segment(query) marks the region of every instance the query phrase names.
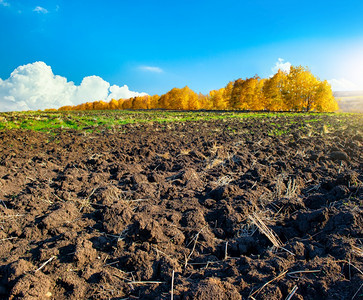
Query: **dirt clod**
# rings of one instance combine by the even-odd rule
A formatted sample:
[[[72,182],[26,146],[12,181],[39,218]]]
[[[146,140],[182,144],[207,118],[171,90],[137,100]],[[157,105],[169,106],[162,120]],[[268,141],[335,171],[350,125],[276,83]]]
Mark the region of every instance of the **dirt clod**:
[[[169,299],[173,280],[174,299],[247,299],[251,294],[256,299],[286,299],[293,289],[298,287],[292,299],[358,299],[362,297],[362,290],[355,295],[361,285],[363,265],[362,152],[362,115],[271,114],[266,116],[203,121],[143,124],[134,124],[91,132],[59,130],[51,134],[19,130],[0,131],[0,299]],[[321,127],[326,126],[330,129],[321,135]]]

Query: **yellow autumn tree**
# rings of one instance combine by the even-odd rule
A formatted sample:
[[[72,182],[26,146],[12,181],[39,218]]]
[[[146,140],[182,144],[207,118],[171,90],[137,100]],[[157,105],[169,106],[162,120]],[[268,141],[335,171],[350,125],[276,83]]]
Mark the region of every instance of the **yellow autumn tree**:
[[[155,95],[151,96],[148,96],[148,103],[149,107],[148,108],[150,109],[154,109],[158,108],[158,105],[160,97],[161,96]]]
[[[117,100],[113,99],[108,103],[108,109],[116,110],[114,109],[120,109],[119,102]]]
[[[131,98],[129,99],[127,99],[123,101],[122,105],[122,109],[131,109],[132,107],[132,103],[133,99]]]
[[[198,95],[198,99],[197,101],[199,106],[199,110],[200,109],[210,110],[213,109],[211,101],[209,95],[205,95],[201,93],[199,93]]]
[[[150,109],[159,108],[163,109],[186,110],[211,109],[222,110],[228,109],[245,110],[294,111],[334,111],[338,109],[337,103],[333,96],[331,88],[327,81],[321,81],[311,73],[309,69],[301,66],[291,67],[289,72],[284,72],[280,70],[273,76],[267,79],[260,79],[257,75],[251,78],[241,79],[229,82],[224,88],[210,91],[207,95],[197,94],[187,86],[181,89],[175,88],[160,97],[158,95],[135,97],[128,99],[113,99],[108,103],[102,101],[88,102],[75,106],[66,106],[59,108],[60,111],[65,110],[94,110],[117,109]]]
[[[261,79],[257,76],[256,76],[246,81],[246,86],[247,90],[246,99],[245,101],[247,102],[250,110],[258,111],[264,109],[264,96],[263,91],[264,79]]]
[[[123,105],[123,101],[124,103],[125,99],[120,98],[122,99],[117,100],[119,109],[122,109]]]
[[[139,97],[134,97],[132,101],[132,109],[147,109],[149,108],[148,97],[149,96],[143,96]]]
[[[276,74],[270,78],[265,80],[263,87],[264,101],[264,108],[269,111],[283,111],[288,109],[285,103],[283,92],[284,85],[286,81],[286,73],[280,70]]]
[[[230,98],[228,100],[228,105],[229,109],[245,109],[243,106],[245,105],[242,103],[243,99],[242,92],[244,80],[240,79],[237,79],[237,80],[233,82],[233,86],[231,92]]]
[[[74,106],[73,106],[72,110],[86,110],[85,107],[86,109],[85,103],[81,104],[78,105]]]
[[[264,98],[262,87],[263,89],[263,81],[260,80],[258,76],[253,76],[255,77],[245,79],[247,80],[238,79],[234,82],[232,91],[231,96],[228,102],[230,109],[245,110],[263,110],[263,96]]]
[[[330,85],[326,80],[324,81],[319,83],[318,87],[317,87],[314,101],[313,101],[311,109],[315,111],[322,112],[333,112],[338,110],[339,109],[338,104],[333,95],[333,93]]]
[[[73,108],[73,106],[67,105],[68,106],[63,106],[58,109],[60,111],[71,111]]]
[[[211,108],[215,110],[223,110],[227,109],[228,105],[227,99],[224,97],[225,93],[225,88],[222,88],[218,90],[214,90],[210,91],[208,97],[211,104]]]
[[[173,88],[172,90],[165,94],[160,97],[159,104],[159,108],[178,110],[195,110],[200,108],[198,100],[198,95],[187,86],[181,89],[177,88]]]
[[[291,66],[289,74],[287,75],[285,84],[283,88],[284,100],[289,110],[300,111],[325,111],[336,110],[337,105],[335,99],[333,99],[330,85],[326,82],[321,81],[311,73],[309,69],[298,65],[297,67]]]
[[[96,110],[104,110],[108,109],[108,103],[107,103],[103,101],[97,101],[93,103],[93,109]]]
[[[228,104],[232,94],[234,82],[232,81],[230,81],[226,86],[224,89],[223,97],[225,102],[227,103],[227,108],[228,106]]]
[[[197,94],[192,90],[188,87],[187,86],[183,88],[182,91],[183,98],[186,98],[185,102],[187,103],[186,110],[196,110],[201,109],[201,104],[200,106],[199,99],[198,94]]]

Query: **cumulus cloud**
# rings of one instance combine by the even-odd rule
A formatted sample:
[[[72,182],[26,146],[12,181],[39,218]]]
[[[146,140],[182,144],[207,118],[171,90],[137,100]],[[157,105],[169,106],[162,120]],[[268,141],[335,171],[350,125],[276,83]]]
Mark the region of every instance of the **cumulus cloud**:
[[[33,11],[38,13],[47,14],[49,11],[46,9],[40,6],[36,6]]]
[[[161,73],[164,71],[161,68],[153,66],[141,66],[140,69],[144,71],[156,73]]]
[[[356,84],[344,78],[339,78],[341,79],[332,79],[328,80],[328,83],[332,86],[332,90],[335,91],[348,91],[355,90],[359,90],[363,87],[360,87]]]
[[[87,99],[88,102],[95,101],[102,99],[102,100],[106,100],[109,93],[109,90],[110,84],[101,78],[97,76],[88,76],[90,77],[85,77],[82,81],[79,87],[76,88],[75,98],[78,99]]]
[[[278,58],[278,60],[275,64],[275,66],[271,69],[273,73],[273,74],[277,73],[279,69],[285,72],[289,73],[291,65],[291,63],[289,62],[285,62],[285,60],[281,58]]]
[[[130,91],[127,85],[120,87],[116,85],[112,85],[109,89],[110,94],[108,95],[107,100],[109,101],[113,99],[121,99],[121,98],[125,99],[138,96],[144,96],[148,94],[144,93],[141,93]]]
[[[79,86],[75,85],[72,81],[68,81],[67,78],[58,75],[54,75],[51,67],[42,62],[36,62],[34,63],[20,66],[13,71],[8,79],[4,80],[0,79],[0,111],[36,110],[50,108],[56,108],[67,105],[75,105],[86,102],[102,100],[108,101],[112,99],[129,98],[137,96],[142,96],[148,94],[130,91],[126,85],[120,87],[116,85],[111,85],[100,77],[96,76],[85,77]]]

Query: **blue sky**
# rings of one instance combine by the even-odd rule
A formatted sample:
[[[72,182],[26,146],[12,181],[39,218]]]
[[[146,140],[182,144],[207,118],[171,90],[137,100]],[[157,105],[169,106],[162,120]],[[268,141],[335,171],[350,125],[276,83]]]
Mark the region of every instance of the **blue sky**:
[[[0,77],[3,83],[9,84],[9,75],[19,67],[39,61],[50,67],[53,73],[73,82],[75,87],[79,87],[85,77],[96,75],[111,85],[120,87],[127,85],[130,90],[152,94],[162,94],[173,88],[187,85],[197,92],[206,93],[211,90],[223,87],[231,80],[253,76],[268,77],[279,58],[296,65],[308,66],[312,72],[322,79],[331,80],[334,89],[363,89],[363,1],[311,1],[259,0],[189,1],[155,1],[133,0],[105,1],[25,0],[0,0]],[[6,101],[19,101],[16,97],[8,97],[0,90],[0,101],[6,97]],[[25,73],[30,76],[32,71]]]

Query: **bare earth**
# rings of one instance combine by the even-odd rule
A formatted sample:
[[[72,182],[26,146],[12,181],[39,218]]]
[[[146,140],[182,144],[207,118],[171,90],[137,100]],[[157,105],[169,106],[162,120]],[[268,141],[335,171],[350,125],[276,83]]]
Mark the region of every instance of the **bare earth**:
[[[345,117],[312,115],[292,118],[282,116],[274,118],[158,124],[126,125],[118,129],[92,133],[64,130],[52,135],[38,132],[14,130],[0,133],[0,299],[171,299],[215,299],[284,299],[290,295],[294,299],[361,299],[363,291],[362,143],[363,115]],[[277,123],[284,132],[270,134]],[[306,122],[317,118],[319,122]]]

